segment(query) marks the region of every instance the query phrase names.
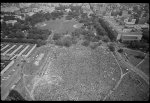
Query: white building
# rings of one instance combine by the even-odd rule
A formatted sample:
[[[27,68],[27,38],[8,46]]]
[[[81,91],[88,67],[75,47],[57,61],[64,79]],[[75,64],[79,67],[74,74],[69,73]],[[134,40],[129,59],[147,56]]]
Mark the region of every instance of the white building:
[[[132,19],[130,23],[129,20],[128,22],[129,18],[127,18],[123,21],[127,24],[130,25],[134,25],[136,21],[136,19]]]
[[[72,10],[69,8],[64,10],[67,12],[70,12]]]
[[[116,38],[116,40],[120,40],[124,41],[129,40],[127,41],[134,40],[141,40],[142,36],[142,32],[140,30],[136,30],[136,28],[133,32],[133,29],[129,28],[125,28],[123,25],[119,25],[114,19],[114,18],[111,17],[111,18],[107,16],[104,17],[105,21],[107,21],[110,25],[111,28],[112,26],[112,30],[116,32],[116,36],[115,34]]]
[[[9,20],[5,22],[8,24],[12,24],[13,25],[18,21],[16,20]]]
[[[34,12],[30,12],[26,13],[28,16],[31,16],[35,14]]]

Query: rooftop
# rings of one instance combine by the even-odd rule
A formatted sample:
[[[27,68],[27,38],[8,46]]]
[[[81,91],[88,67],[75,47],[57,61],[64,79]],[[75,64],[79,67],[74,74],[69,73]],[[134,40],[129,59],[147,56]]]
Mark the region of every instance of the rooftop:
[[[125,34],[128,33],[126,34],[137,35],[141,35],[142,32],[140,30],[136,30],[138,29],[133,26],[133,27],[124,28],[128,26],[124,25],[120,25],[119,22],[115,22],[117,21],[113,19],[115,18],[111,17],[105,16],[105,20],[109,23],[111,27],[113,27],[114,30],[116,30],[116,32]]]

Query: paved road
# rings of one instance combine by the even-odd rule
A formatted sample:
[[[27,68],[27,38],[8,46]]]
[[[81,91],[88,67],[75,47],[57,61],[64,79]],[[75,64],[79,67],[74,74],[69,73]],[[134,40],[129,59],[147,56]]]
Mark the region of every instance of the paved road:
[[[146,81],[149,86],[149,77],[143,72],[128,62],[126,62],[124,58],[122,58],[120,54],[116,51],[115,51],[114,55],[115,53],[115,57],[116,55],[120,62],[121,62],[126,65],[127,68],[131,70],[137,74]]]
[[[50,57],[52,57],[52,53],[53,51],[51,51],[52,50],[51,47],[46,47],[46,48],[49,48],[49,50],[44,51],[45,56],[44,56],[43,60],[40,61],[41,63],[40,64],[41,66],[39,66],[39,71],[38,71],[38,74],[36,74],[39,77],[43,76],[44,73],[45,73],[46,69],[48,69],[47,65],[50,63],[51,59]],[[25,84],[27,90],[30,93],[31,93],[36,83],[36,81],[33,84],[31,83],[31,85],[30,84]],[[24,76],[24,79],[29,79],[31,76],[30,75],[26,75]],[[38,54],[42,53],[39,51]],[[34,80],[37,79],[33,77]],[[29,85],[28,87],[27,85]],[[44,48],[43,48],[44,49]],[[43,53],[43,52],[42,52]],[[35,55],[36,56],[36,55]]]
[[[21,75],[20,74],[21,70],[20,66],[19,68],[15,66],[12,68],[8,68],[10,69],[5,72],[7,73],[4,73],[1,77],[1,100],[6,100],[4,99],[8,96],[10,88],[21,79]],[[5,80],[3,80],[4,77],[8,77],[9,74],[11,74],[9,78]]]
[[[53,43],[53,39],[54,31],[52,29],[52,33],[51,33],[46,41],[48,44],[51,43]]]
[[[20,61],[16,61],[13,65],[13,66],[8,69],[2,76],[1,74],[1,100],[6,100],[4,99],[8,96],[10,88],[21,79],[21,68],[22,70],[21,66],[21,62]],[[51,53],[45,52],[45,54],[49,54],[45,56],[47,57],[43,59],[45,59],[41,66],[40,65],[41,69],[42,69],[41,72],[43,70],[42,67],[43,69],[49,60],[48,59],[48,58],[50,54]],[[20,64],[20,66],[17,66],[17,64]],[[9,77],[7,78],[5,80],[5,77]]]
[[[43,64],[42,65],[40,71],[41,69],[40,75],[44,75],[43,74],[47,68],[46,67],[48,66],[45,66],[49,64],[51,60],[50,61],[52,54],[50,51],[49,53],[50,49],[47,53],[47,56]],[[49,46],[49,48],[50,48],[50,47]],[[52,52],[53,52],[53,51],[52,50]],[[46,53],[45,52],[45,54],[46,54]]]

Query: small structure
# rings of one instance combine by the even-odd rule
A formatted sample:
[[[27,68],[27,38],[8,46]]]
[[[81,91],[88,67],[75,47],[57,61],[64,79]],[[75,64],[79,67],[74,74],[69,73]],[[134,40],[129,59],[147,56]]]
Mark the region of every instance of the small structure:
[[[26,13],[28,16],[31,16],[35,14],[34,12],[30,12]]]
[[[18,21],[16,20],[9,20],[5,22],[8,24],[12,24],[13,25]]]
[[[125,23],[129,25],[134,25],[136,21],[136,19],[132,19],[130,23],[129,20],[129,18],[128,18],[124,20]]]
[[[70,12],[72,10],[69,8],[64,10],[67,12]]]
[[[137,40],[141,40],[142,36],[142,32],[141,31],[137,31],[133,32],[131,31],[127,31],[129,32],[121,33],[121,35],[120,39],[123,41],[128,41]]]
[[[37,56],[39,57],[37,57],[35,62],[33,63],[37,66],[38,66],[40,61],[41,61],[44,56],[44,53],[42,53]]]
[[[76,24],[72,26],[75,28],[79,28],[83,26],[83,24],[79,23],[81,24]]]

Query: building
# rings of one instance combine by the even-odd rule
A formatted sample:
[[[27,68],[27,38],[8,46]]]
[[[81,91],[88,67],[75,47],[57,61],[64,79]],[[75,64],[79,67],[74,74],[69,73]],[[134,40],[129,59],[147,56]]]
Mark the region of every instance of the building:
[[[124,22],[129,25],[134,25],[136,21],[136,19],[132,19],[130,22],[128,17],[127,19],[124,19]]]
[[[69,9],[65,9],[66,12],[70,12],[72,10],[68,8]]]
[[[141,40],[142,36],[142,32],[141,31],[136,29],[137,28],[132,27],[128,27],[125,25],[121,25],[117,22],[116,21],[114,18],[115,17],[110,17],[106,16],[104,17],[105,21],[107,21],[114,32],[117,32],[115,33],[116,35],[115,34],[116,40],[128,41],[127,40],[129,41],[134,40]]]
[[[149,29],[149,24],[145,23],[146,24],[139,24],[131,25],[125,24],[126,27],[133,27],[137,29],[137,30],[148,29]]]
[[[31,16],[35,14],[34,12],[30,12],[26,13],[26,15]]]
[[[123,41],[128,41],[137,40],[141,40],[142,36],[142,32],[138,31],[134,32],[128,31],[130,32],[121,33],[121,35],[120,39]]]
[[[9,20],[5,22],[8,24],[12,24],[13,25],[18,21],[16,20]]]

